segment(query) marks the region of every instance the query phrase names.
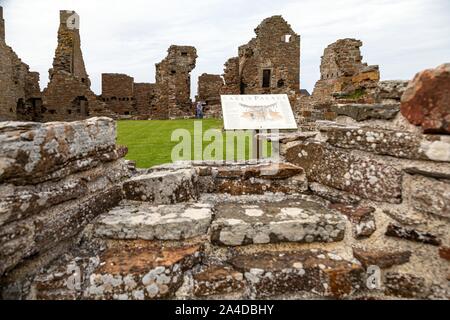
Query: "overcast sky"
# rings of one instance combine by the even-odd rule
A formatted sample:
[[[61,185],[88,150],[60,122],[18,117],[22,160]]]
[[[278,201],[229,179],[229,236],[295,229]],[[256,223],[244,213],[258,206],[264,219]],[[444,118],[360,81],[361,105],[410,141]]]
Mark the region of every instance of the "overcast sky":
[[[165,58],[167,49],[171,44],[196,46],[198,53],[197,67],[192,74],[194,96],[195,95],[197,78],[202,73],[222,74],[224,62],[229,58],[237,55],[238,46],[247,43],[254,35],[254,30],[265,17],[281,14],[301,36],[301,87],[311,91],[319,76],[320,58],[326,46],[340,38],[357,38],[364,42],[362,49],[365,63],[380,65],[382,79],[411,79],[416,72],[450,61],[450,0],[211,0],[126,0],[0,0],[6,21],[6,41],[31,68],[41,73],[41,89],[48,83],[48,70],[51,66],[56,45],[60,9],[77,11],[81,17],[81,31],[82,48],[88,73],[92,81],[92,88],[97,94],[101,94],[101,72],[124,73],[134,77],[136,82],[155,82],[155,64]]]

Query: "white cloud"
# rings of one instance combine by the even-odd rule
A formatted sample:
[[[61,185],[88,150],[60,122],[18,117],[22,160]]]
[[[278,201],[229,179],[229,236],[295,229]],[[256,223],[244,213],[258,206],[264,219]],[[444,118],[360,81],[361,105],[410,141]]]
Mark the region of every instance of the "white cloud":
[[[93,83],[93,91],[101,93],[101,72],[117,72],[129,74],[138,82],[153,82],[155,71],[154,65],[165,57],[167,48],[172,44],[194,45],[197,49],[199,56],[196,68],[193,73],[193,96],[196,90],[196,78],[204,72],[222,74],[224,62],[230,57],[237,55],[238,46],[248,42],[254,35],[253,29],[266,17],[281,13],[302,38],[301,65],[301,87],[310,90],[319,77],[320,58],[326,46],[340,38],[354,37],[364,41],[363,53],[366,63],[380,65],[383,79],[410,79],[417,71],[449,61],[450,45],[450,5],[448,0],[343,0],[339,1],[331,0],[197,0],[193,1],[177,0],[156,1],[140,0],[121,1],[117,0],[20,0],[8,1],[0,0],[6,20],[7,41],[32,70],[41,72],[41,86],[46,86],[55,48],[60,9],[76,10],[81,16],[82,47],[88,72]]]

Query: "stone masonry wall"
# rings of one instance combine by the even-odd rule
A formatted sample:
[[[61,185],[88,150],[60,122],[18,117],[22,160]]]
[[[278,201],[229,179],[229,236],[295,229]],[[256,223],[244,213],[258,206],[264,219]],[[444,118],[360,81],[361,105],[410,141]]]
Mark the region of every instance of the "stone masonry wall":
[[[239,61],[239,57],[235,57],[229,59],[225,64],[224,72],[223,77],[225,84],[222,90],[222,94],[226,94],[235,95],[240,94],[240,82]]]
[[[247,44],[239,48],[239,84],[241,94],[279,94],[284,93],[292,95],[299,93],[300,87],[300,36],[294,32],[289,24],[280,16],[274,16],[264,20],[255,30],[256,36]],[[227,85],[233,86],[234,81],[232,76],[231,81],[225,79]],[[265,85],[264,74],[268,77]]]
[[[206,74],[206,73],[201,75],[198,79],[198,94],[196,97],[196,101],[201,101],[206,103],[204,110],[205,115],[213,117],[221,117],[221,102],[220,95],[223,89],[224,83],[222,78],[220,75]]]
[[[34,72],[29,72],[29,66],[22,62],[16,54],[10,47],[6,45],[5,38],[5,22],[3,18],[3,8],[0,6],[0,99],[0,121],[11,120],[38,120],[41,112],[39,80],[39,74]]]
[[[60,24],[58,32],[58,45],[56,49],[53,64],[53,68],[49,70],[50,81],[47,87],[43,92],[43,121],[62,121],[81,120],[93,116],[113,116],[113,113],[108,110],[105,104],[90,90],[90,81],[86,71],[81,50],[81,45],[79,29],[79,16],[73,11],[62,10],[60,13]]]
[[[328,100],[332,99],[334,95],[341,98],[345,98],[357,95],[361,98],[365,95],[367,95],[370,90],[375,88],[380,78],[379,70],[378,66],[370,66],[362,62],[362,56],[360,52],[360,48],[362,44],[361,40],[351,39],[341,39],[330,45],[326,48],[322,57],[320,70],[321,78],[316,84],[314,89],[313,96],[316,100]]]
[[[101,98],[106,104],[109,110],[120,116],[136,116],[137,112],[134,94],[134,78],[128,76],[124,74],[116,74],[104,73],[102,76],[102,93]]]
[[[168,50],[168,54],[166,58],[156,65],[157,102],[155,104],[157,109],[152,111],[152,118],[157,119],[166,119],[187,116],[191,116],[194,114],[192,106],[192,102],[190,97],[191,87],[190,73],[195,67],[197,57],[197,53],[195,47],[185,46],[177,46],[173,45]]]
[[[136,103],[137,113],[137,117],[141,119],[147,119],[151,118],[152,114],[156,113],[158,109],[157,102],[157,91],[156,84],[152,83],[134,83],[134,98]]]
[[[78,234],[93,218],[117,204],[121,199],[121,190],[119,186],[122,180],[128,177],[128,170],[123,160],[124,150],[118,149],[115,144],[116,130],[114,121],[108,118],[93,118],[85,121],[66,123],[62,122],[46,124],[19,122],[0,122],[0,275],[3,298],[20,295],[28,277],[37,272],[39,268],[68,250]]]

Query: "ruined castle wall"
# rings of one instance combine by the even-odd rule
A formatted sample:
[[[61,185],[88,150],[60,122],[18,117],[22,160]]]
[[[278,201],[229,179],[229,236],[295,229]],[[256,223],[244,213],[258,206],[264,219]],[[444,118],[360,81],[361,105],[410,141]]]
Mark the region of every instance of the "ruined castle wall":
[[[11,120],[36,120],[37,116],[40,112],[40,101],[39,74],[34,72],[30,72],[28,65],[22,62],[15,52],[8,46],[6,45],[4,32],[5,28],[3,16],[3,10],[0,6],[0,98],[0,121]]]
[[[224,72],[223,77],[225,84],[222,90],[221,94],[226,94],[235,95],[240,94],[240,84],[239,61],[239,57],[235,57],[229,59],[225,64]]]
[[[60,24],[58,32],[58,45],[56,49],[53,64],[53,68],[49,70],[50,81],[47,87],[43,92],[43,121],[68,121],[85,119],[92,116],[114,116],[113,112],[109,111],[105,104],[91,91],[89,78],[87,74],[81,50],[81,44],[79,30],[79,16],[73,11],[68,11],[64,10],[60,12]]]
[[[315,100],[332,100],[334,94],[338,94],[342,98],[350,97],[356,95],[360,96],[370,102],[373,102],[370,97],[380,78],[380,75],[378,66],[369,66],[361,61],[363,58],[360,51],[362,45],[362,41],[354,39],[340,39],[326,48],[322,57],[320,69],[321,78],[316,84],[314,89],[313,96]]]
[[[267,93],[276,94],[283,93],[292,94],[299,93],[300,87],[300,36],[294,32],[289,24],[280,16],[274,16],[264,20],[255,30],[257,36],[246,45],[239,47],[239,54],[240,92],[243,94],[263,94]]]
[[[197,53],[195,47],[185,46],[171,46],[168,50],[168,54],[166,58],[156,65],[157,102],[155,102],[157,109],[152,111],[152,118],[159,119],[166,119],[193,115],[192,102],[190,97],[191,89],[191,82],[190,73],[195,67]]]
[[[134,98],[136,103],[137,113],[138,118],[145,119],[145,120],[151,118],[152,114],[156,114],[158,113],[156,84],[148,83],[134,83]]]
[[[134,94],[134,79],[124,74],[102,74],[102,93],[101,98],[106,104],[109,110],[119,115],[126,116],[137,115]]]
[[[220,93],[222,89],[224,83],[222,77],[219,75],[207,74],[206,73],[201,75],[198,79],[198,92],[197,101],[203,101],[210,105],[220,104]]]
[[[96,216],[117,204],[121,198],[119,183],[128,176],[128,171],[123,161],[124,151],[115,146],[116,130],[114,121],[107,118],[94,118],[84,121],[68,123],[63,122],[47,124],[16,122],[0,122],[0,205],[1,209],[0,224],[0,277],[2,281],[1,289],[14,291],[29,273],[37,272],[42,264],[67,250],[66,244],[71,243],[80,230]],[[9,277],[14,277],[12,283],[8,282]]]
[[[223,90],[224,85],[224,81],[220,75],[206,74],[206,73],[201,75],[198,79],[198,94],[196,97],[196,101],[201,101],[206,103],[206,106],[204,108],[204,114],[208,117],[221,117],[221,102],[220,95]]]

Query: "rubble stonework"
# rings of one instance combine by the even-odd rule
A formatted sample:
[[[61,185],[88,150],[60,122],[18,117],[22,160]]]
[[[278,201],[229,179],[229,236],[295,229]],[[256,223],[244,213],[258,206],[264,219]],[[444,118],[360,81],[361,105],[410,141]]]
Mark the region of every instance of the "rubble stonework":
[[[40,119],[41,107],[41,97],[39,85],[39,74],[35,72],[30,72],[27,64],[23,63],[14,51],[10,47],[6,45],[5,38],[5,21],[3,18],[3,8],[0,6],[0,99],[0,121],[15,120],[35,121]]]
[[[239,48],[239,57],[230,59],[225,66],[225,72],[224,76],[225,82],[225,92],[229,94],[233,93],[238,94],[285,94],[294,95],[299,93],[300,89],[300,36],[294,32],[289,24],[280,16],[274,16],[264,20],[255,30],[256,36],[248,44],[244,45]]]
[[[322,62],[321,79],[313,96],[298,95],[297,58],[292,58],[299,48],[299,38],[279,15],[264,21],[256,31],[258,36],[240,50],[241,57],[228,60],[225,72],[225,85],[220,89],[218,76],[201,90],[202,100],[215,99],[218,91],[232,93],[270,93],[272,89],[289,94],[301,107],[298,116],[304,120],[298,132],[284,132],[280,135],[260,134],[257,138],[279,143],[279,158],[237,162],[213,161],[184,161],[140,170],[122,159],[128,148],[116,146],[115,121],[104,116],[73,122],[0,122],[0,299],[99,300],[216,299],[450,299],[449,281],[450,215],[450,138],[446,135],[448,90],[445,66],[423,72],[407,85],[404,81],[380,81],[378,68],[364,65],[359,49],[362,43],[352,39],[341,40],[327,48]],[[103,98],[113,112],[136,118],[161,118],[184,117],[192,113],[189,90],[190,72],[195,65],[196,52],[193,47],[172,46],[166,59],[157,66],[157,84],[136,83],[126,75],[104,74]],[[81,91],[90,109],[95,97],[91,91],[79,48],[78,20],[62,11],[63,22],[50,85],[44,95],[54,94],[62,102]],[[283,74],[284,88],[259,88],[257,69],[273,66],[273,78]],[[18,63],[20,74],[36,80],[22,64]],[[1,70],[2,79],[14,79],[15,72]],[[0,59],[20,61],[5,50]],[[276,56],[266,55],[270,43]],[[7,87],[15,96],[17,87]],[[67,92],[59,92],[62,82]]]
[[[157,102],[157,93],[156,84],[152,83],[134,83],[134,97],[136,106],[137,114],[137,118],[145,120],[151,118],[152,114],[152,110],[156,110]]]
[[[378,66],[370,66],[362,62],[362,56],[359,49],[362,45],[361,41],[354,39],[341,39],[326,48],[322,57],[320,69],[321,77],[316,84],[313,95],[317,99],[327,99],[331,98],[333,94],[339,94],[344,97],[354,95],[359,90],[363,96],[363,91],[367,89],[373,89],[376,85],[380,78],[379,70]]]
[[[102,76],[102,93],[101,98],[108,108],[110,110],[116,114],[122,116],[132,116],[138,114],[135,102],[134,85],[134,80],[133,78],[123,74],[104,74]]]
[[[121,190],[118,184],[129,176],[128,170],[115,145],[115,122],[108,118],[93,118],[85,121],[68,123],[62,122],[45,124],[14,122],[0,122],[0,205],[2,214],[0,220],[0,274],[5,275],[5,271],[33,268],[39,268],[39,264],[45,262],[46,256],[57,255],[70,242],[74,242],[74,237],[95,217],[117,204],[122,199]],[[4,288],[14,289],[6,275]],[[16,284],[21,281],[26,279],[13,279]]]
[[[60,23],[58,33],[58,45],[55,51],[55,55],[53,63],[53,68],[49,70],[50,82],[43,92],[43,121],[61,121],[80,120],[95,116],[111,116],[114,114],[108,111],[105,104],[90,90],[90,80],[85,67],[81,49],[81,43],[79,29],[79,17],[77,13],[73,11],[63,10],[60,13]]]
[[[196,97],[196,101],[204,102],[206,104],[203,111],[205,115],[209,117],[220,118],[222,110],[221,109],[221,100],[220,96],[223,89],[224,83],[223,79],[220,75],[206,74],[206,73],[201,75],[198,79],[198,93]]]
[[[168,54],[166,58],[156,65],[156,80],[157,100],[155,108],[151,112],[153,119],[167,119],[194,115],[190,96],[191,88],[191,82],[190,73],[195,67],[197,56],[197,52],[194,47],[186,46],[177,46],[173,45],[168,50]]]

